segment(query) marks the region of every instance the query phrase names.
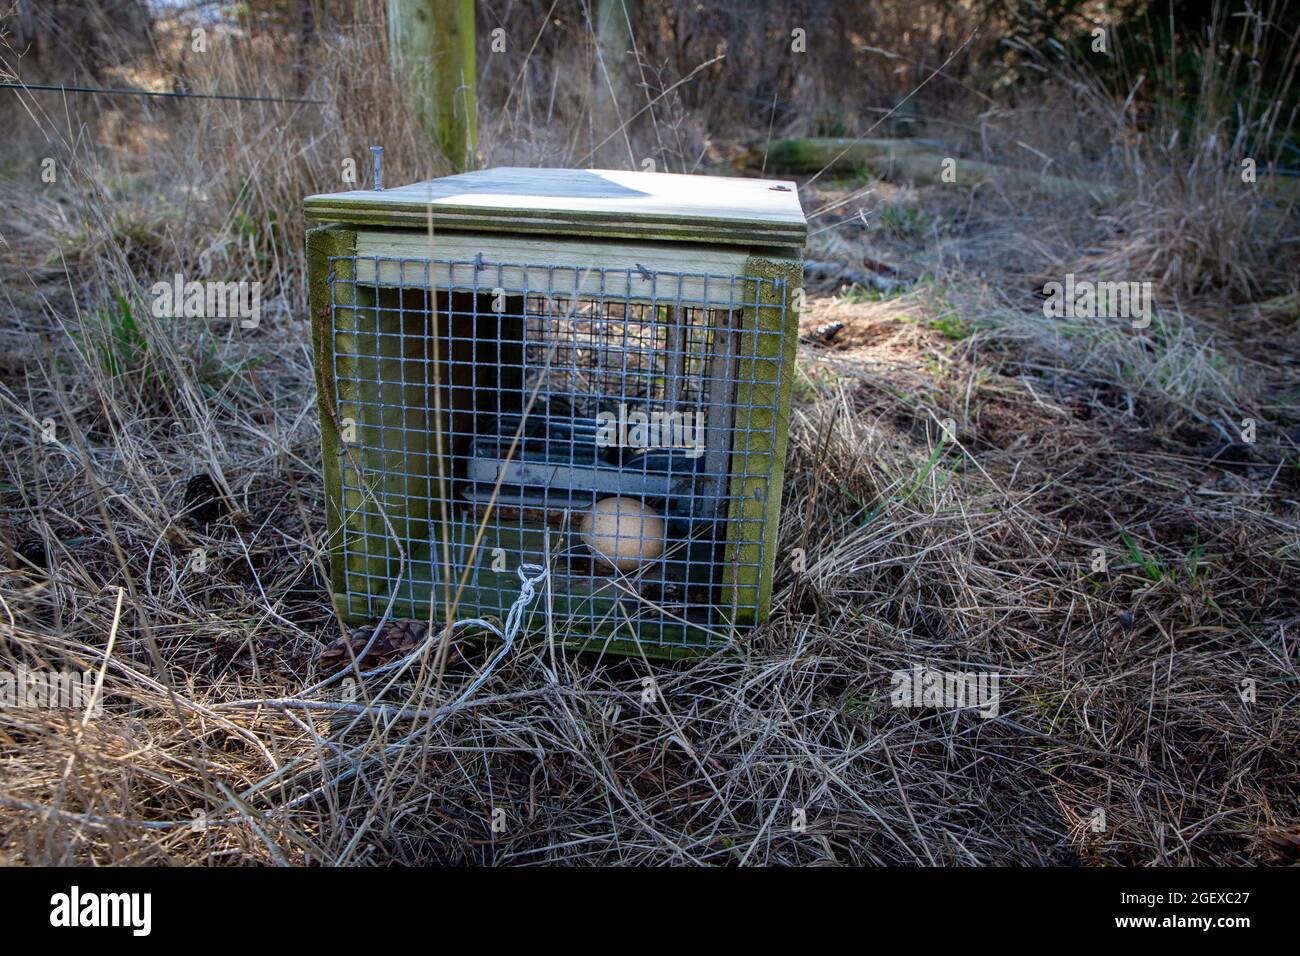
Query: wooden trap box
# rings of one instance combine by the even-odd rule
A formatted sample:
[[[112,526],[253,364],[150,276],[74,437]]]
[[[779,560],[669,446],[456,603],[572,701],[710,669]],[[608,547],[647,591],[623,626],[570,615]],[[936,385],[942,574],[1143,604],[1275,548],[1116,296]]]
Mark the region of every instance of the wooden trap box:
[[[716,647],[765,619],[769,611],[797,330],[794,301],[801,282],[806,223],[792,182],[616,171],[497,168],[394,188],[311,196],[305,203],[308,218],[324,224],[308,233],[309,283],[321,420],[333,597],[343,617],[358,623],[382,616],[442,619],[504,615],[518,594],[520,563],[545,565],[551,576],[527,618],[537,628],[549,607],[552,637],[573,646],[671,657]]]

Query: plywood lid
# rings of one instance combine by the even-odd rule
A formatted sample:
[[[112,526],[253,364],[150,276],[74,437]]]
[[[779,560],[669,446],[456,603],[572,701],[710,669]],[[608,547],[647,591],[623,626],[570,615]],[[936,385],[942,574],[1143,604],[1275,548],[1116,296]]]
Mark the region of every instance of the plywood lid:
[[[362,190],[311,196],[304,201],[307,215],[311,220],[425,228],[430,216],[435,228],[722,243],[740,245],[803,246],[807,226],[794,182],[785,181],[608,170],[584,170],[501,167],[451,176],[380,191]]]

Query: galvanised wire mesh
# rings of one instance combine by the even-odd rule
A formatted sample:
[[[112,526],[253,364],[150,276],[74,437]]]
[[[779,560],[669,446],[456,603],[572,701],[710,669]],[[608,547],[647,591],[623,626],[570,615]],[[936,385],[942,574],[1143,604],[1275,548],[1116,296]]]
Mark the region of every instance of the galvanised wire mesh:
[[[392,603],[395,616],[438,618],[492,615],[508,609],[518,591],[517,567],[524,562],[547,565],[551,572],[546,604],[561,638],[573,642],[618,638],[667,647],[711,645],[726,639],[731,627],[755,620],[776,432],[786,305],[782,279],[487,262],[350,256],[331,258],[329,281],[339,455],[341,530],[336,553],[346,566],[344,603],[352,615],[376,618]]]

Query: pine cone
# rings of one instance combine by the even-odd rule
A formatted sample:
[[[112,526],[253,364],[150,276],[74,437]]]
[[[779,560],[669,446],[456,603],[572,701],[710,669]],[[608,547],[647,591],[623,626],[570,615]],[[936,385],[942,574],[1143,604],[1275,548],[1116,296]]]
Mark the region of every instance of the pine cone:
[[[319,655],[322,665],[333,666],[350,663],[354,655],[358,659],[358,663],[368,667],[386,663],[401,658],[415,649],[427,634],[427,622],[410,619],[401,619],[387,622],[364,657],[360,656],[370,641],[374,628],[373,623],[351,628],[346,636],[338,638],[326,646]]]

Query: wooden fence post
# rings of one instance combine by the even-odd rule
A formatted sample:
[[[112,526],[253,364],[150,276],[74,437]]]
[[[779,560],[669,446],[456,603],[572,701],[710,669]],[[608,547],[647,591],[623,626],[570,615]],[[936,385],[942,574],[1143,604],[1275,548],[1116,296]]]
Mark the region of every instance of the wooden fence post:
[[[416,111],[436,150],[444,156],[456,173],[475,167],[477,117],[475,83],[475,29],[473,0],[388,0],[388,25],[395,77],[410,84]]]

